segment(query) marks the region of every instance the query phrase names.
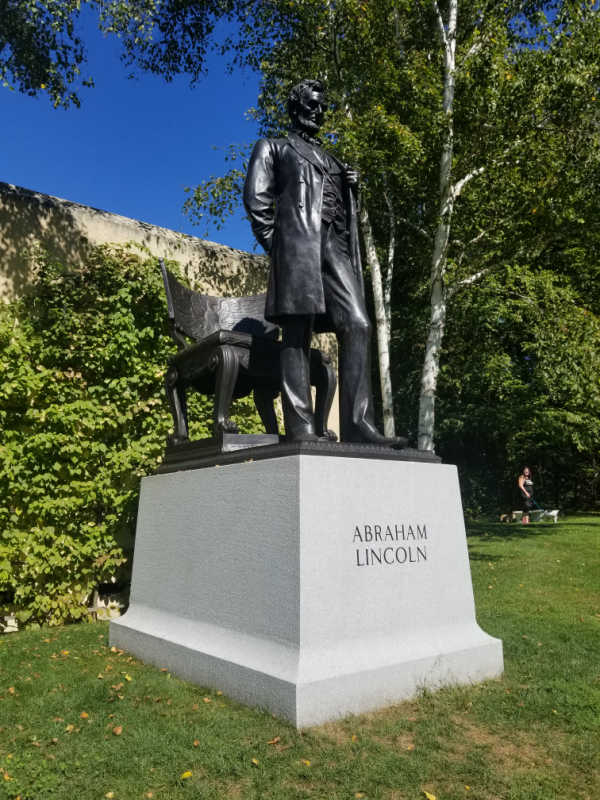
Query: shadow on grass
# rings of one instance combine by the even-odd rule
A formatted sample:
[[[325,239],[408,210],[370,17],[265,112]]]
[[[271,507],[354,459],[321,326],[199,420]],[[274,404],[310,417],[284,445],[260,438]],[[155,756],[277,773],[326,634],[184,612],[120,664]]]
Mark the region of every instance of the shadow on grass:
[[[489,540],[502,540],[525,539],[545,534],[555,534],[560,532],[564,532],[565,528],[569,523],[553,523],[549,522],[531,523],[527,525],[523,525],[519,523],[504,523],[480,521],[482,522],[469,522],[466,527],[467,537],[476,536],[484,537]]]
[[[470,561],[476,561],[497,562],[505,558],[502,555],[481,553],[473,550],[469,546],[469,551],[468,553]]]

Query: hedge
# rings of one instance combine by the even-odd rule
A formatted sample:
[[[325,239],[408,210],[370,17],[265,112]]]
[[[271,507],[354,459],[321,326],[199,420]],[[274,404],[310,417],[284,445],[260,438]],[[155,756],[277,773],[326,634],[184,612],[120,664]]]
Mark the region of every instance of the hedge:
[[[0,452],[0,614],[15,613],[20,623],[53,625],[86,618],[92,590],[106,583],[127,584],[132,555],[140,478],[153,472],[161,459],[171,422],[164,393],[163,378],[168,355],[175,347],[167,334],[165,294],[155,259],[142,259],[126,249],[95,248],[84,265],[69,268],[42,254],[32,292],[26,299],[0,307],[0,424],[3,430]],[[191,434],[195,439],[210,434],[211,403],[197,395],[190,404]],[[249,400],[236,405],[237,420],[243,433],[260,431],[260,423]]]

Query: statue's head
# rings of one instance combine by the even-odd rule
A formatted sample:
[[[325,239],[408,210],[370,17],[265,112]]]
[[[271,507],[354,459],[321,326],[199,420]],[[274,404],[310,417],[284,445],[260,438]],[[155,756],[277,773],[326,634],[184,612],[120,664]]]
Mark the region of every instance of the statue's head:
[[[294,127],[312,136],[316,135],[321,127],[326,106],[324,85],[321,81],[312,79],[304,79],[292,88],[288,98],[288,113]]]

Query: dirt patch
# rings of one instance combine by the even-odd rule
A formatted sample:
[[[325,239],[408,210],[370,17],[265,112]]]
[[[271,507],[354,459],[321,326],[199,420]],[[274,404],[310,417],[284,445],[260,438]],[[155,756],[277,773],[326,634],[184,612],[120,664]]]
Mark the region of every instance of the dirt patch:
[[[422,714],[416,702],[409,701],[393,706],[377,711],[365,713],[340,722],[330,722],[312,730],[324,736],[339,745],[345,745],[359,740],[363,737],[373,739],[393,746],[399,735],[395,732],[388,735],[390,724],[397,730],[399,718],[408,723],[415,723]]]
[[[226,797],[230,800],[236,800],[246,795],[252,781],[246,779],[232,783],[223,783],[218,791],[219,791],[219,796]]]
[[[548,757],[548,751],[535,744],[523,733],[512,731],[510,739],[494,732],[488,728],[464,717],[455,715],[451,719],[457,728],[457,736],[453,737],[450,749],[450,754],[461,760],[473,746],[482,747],[490,750],[497,765],[502,768],[510,767],[515,768],[528,768],[552,765],[552,759]]]

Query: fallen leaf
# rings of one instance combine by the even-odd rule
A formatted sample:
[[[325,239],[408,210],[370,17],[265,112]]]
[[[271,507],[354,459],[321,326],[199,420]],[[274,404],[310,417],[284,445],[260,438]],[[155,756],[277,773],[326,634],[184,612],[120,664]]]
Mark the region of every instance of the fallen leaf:
[[[360,800],[365,797],[365,794],[361,792],[356,792],[354,796],[357,800]]]
[[[267,742],[267,744],[272,745],[276,744],[280,742],[280,738],[281,737],[277,736]]]
[[[194,711],[198,711],[199,709],[199,705],[196,703],[192,705],[192,710]]]
[[[149,791],[145,793],[145,797],[149,799],[152,798],[153,798],[153,792],[151,791]]]
[[[183,781],[192,777],[192,772],[188,770],[188,771],[183,772],[180,777]]]
[[[9,687],[8,692],[12,695],[16,694],[15,693],[15,689],[14,686],[10,686],[12,687]]]
[[[113,690],[118,691],[122,689],[124,685],[121,681],[120,683],[114,685],[110,685]]]
[[[74,724],[68,724],[66,728],[65,727],[65,732],[70,733],[71,733],[75,728]]]
[[[305,759],[301,759],[301,763],[305,765],[306,766],[311,766],[311,764],[310,760]]]
[[[115,653],[119,652],[116,646],[112,646],[110,649],[111,652]]]
[[[63,656],[69,655],[70,650],[61,650],[61,655],[65,655]]]
[[[110,791],[105,794],[105,798],[107,798],[107,800],[112,800],[115,796],[114,792]]]
[[[217,696],[222,696],[223,694],[224,693],[220,690],[217,690],[216,693]]]
[[[117,736],[121,735],[123,731],[123,727],[119,725],[120,726],[116,726],[112,729],[112,733]]]
[[[199,740],[195,739],[193,742],[193,746],[196,747],[198,747],[200,743]]]
[[[259,760],[255,758],[252,758],[251,761],[252,765],[257,766],[259,765]]]
[[[204,697],[203,700],[204,703],[210,703],[212,702],[211,698],[207,697]]]
[[[89,718],[89,714],[85,711],[82,711],[80,715],[80,718],[84,719],[88,719]]]
[[[125,680],[129,682],[133,680],[131,676],[129,674],[125,674],[124,676]]]
[[[422,790],[424,795],[427,799],[428,800],[437,800],[436,796],[432,794],[425,790]]]
[[[98,679],[102,679],[104,678],[103,674],[99,673],[97,676]]]
[[[355,734],[353,734],[351,738],[352,743],[353,742],[357,742],[358,740],[358,736]]]

